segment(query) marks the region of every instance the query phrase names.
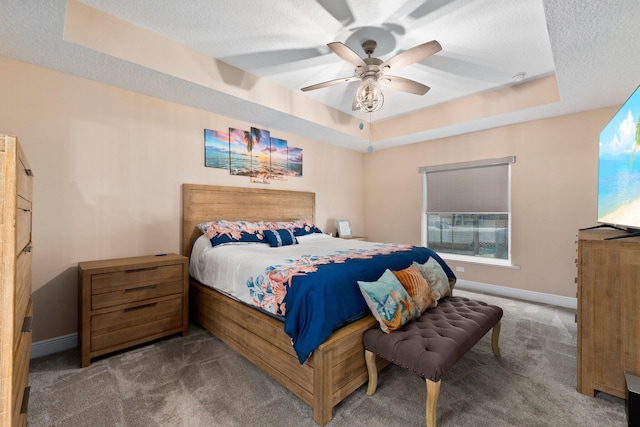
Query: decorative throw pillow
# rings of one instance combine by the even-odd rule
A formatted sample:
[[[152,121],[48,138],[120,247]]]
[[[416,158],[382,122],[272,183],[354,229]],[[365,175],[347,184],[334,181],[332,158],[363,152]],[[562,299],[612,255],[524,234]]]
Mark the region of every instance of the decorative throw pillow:
[[[305,219],[300,219],[292,222],[290,228],[292,228],[295,236],[301,236],[314,233],[321,233],[323,232],[310,221]]]
[[[272,229],[270,230],[281,229],[291,229],[296,237],[314,233],[321,233],[323,232],[310,221],[306,219],[299,219],[294,221],[282,222],[270,222],[266,223],[266,229]]]
[[[289,229],[278,229],[276,230],[266,230],[263,232],[268,242],[271,247],[278,247],[291,245],[298,244],[298,242],[292,231]]]
[[[392,271],[393,273],[400,282],[417,305],[420,313],[423,313],[427,308],[437,306],[437,301],[434,297],[431,287],[428,282],[417,267],[413,264],[407,268],[399,271]]]
[[[302,236],[315,233],[322,233],[322,230],[315,226],[314,224],[308,223],[301,227],[298,227],[294,228],[294,234],[297,236]]]
[[[402,285],[393,273],[388,268],[377,281],[373,282],[358,281],[359,288],[369,308],[385,333],[388,333],[399,328],[410,321],[420,316],[420,312],[415,303]]]
[[[451,295],[453,295],[453,291],[455,284],[457,280],[456,278],[448,278],[449,285],[450,287]]]
[[[426,263],[420,264],[414,261],[413,263],[427,280],[431,286],[435,299],[438,300],[444,297],[451,296],[451,290],[449,284],[449,279],[439,263],[431,256]]]
[[[263,232],[266,226],[262,222],[238,221],[217,220],[198,224],[198,228],[210,239],[213,247],[221,244],[241,242],[246,243],[265,243]]]

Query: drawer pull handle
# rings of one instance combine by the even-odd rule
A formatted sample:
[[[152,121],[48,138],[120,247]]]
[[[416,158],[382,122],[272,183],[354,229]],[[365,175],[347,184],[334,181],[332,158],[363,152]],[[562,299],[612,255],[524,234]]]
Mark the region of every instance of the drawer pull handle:
[[[31,209],[19,208],[24,212],[31,212]]]
[[[150,307],[157,305],[157,303],[153,302],[155,303],[151,303],[138,306],[135,307],[127,308],[123,311],[128,312],[129,312],[133,311]]]
[[[26,246],[23,250],[24,254],[25,253],[31,252],[32,248],[32,246],[30,245],[28,246]]]
[[[158,285],[156,284],[152,284],[154,285],[149,285],[140,287],[130,288],[125,289],[124,292],[130,292],[143,290],[152,289],[156,288]]]
[[[155,266],[153,267],[139,268],[135,269],[131,269],[125,270],[125,273],[131,273],[135,272],[148,271],[155,270],[159,267]]]
[[[24,318],[23,324],[21,330],[23,333],[31,332],[32,328],[33,318],[32,316],[28,316]]]
[[[30,393],[30,386],[28,386],[24,388],[23,397],[20,412],[22,414],[27,414],[28,410],[29,399]]]

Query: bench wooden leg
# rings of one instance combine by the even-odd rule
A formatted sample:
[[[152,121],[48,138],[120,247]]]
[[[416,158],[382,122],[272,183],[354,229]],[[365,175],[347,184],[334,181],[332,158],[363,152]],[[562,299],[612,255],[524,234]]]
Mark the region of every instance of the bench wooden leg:
[[[436,427],[437,409],[437,403],[439,395],[441,381],[434,382],[429,379],[426,379],[426,423],[427,427]]]
[[[501,357],[501,355],[499,345],[499,337],[501,325],[501,321],[498,321],[494,326],[492,330],[492,349],[495,356],[500,357]]]
[[[378,372],[376,362],[376,356],[372,351],[365,350],[365,358],[368,374],[368,382],[367,395],[371,396],[374,394],[377,388],[377,382]]]

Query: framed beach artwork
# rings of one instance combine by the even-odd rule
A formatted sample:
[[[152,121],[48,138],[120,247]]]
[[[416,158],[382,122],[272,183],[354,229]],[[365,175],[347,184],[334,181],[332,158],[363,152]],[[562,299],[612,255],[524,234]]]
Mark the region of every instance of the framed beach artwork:
[[[303,149],[294,147],[288,147],[288,155],[287,176],[302,177],[303,153]]]
[[[257,183],[269,183],[271,164],[271,139],[269,131],[252,127],[251,130],[251,155],[252,159],[251,166],[251,181]]]
[[[205,167],[208,167],[224,169],[229,169],[229,136],[228,132],[222,132],[208,129],[204,129],[204,151]]]
[[[252,141],[250,132],[241,129],[229,128],[229,170],[231,175],[247,176],[251,176],[252,168]]]
[[[272,137],[271,140],[271,146],[270,151],[271,157],[270,178],[276,180],[287,180],[288,162],[288,145],[286,140]]]
[[[236,128],[229,128],[227,132],[204,129],[204,159],[205,167],[227,169],[231,175],[246,176],[250,177],[251,182],[268,184],[272,180],[285,180],[289,177],[302,177],[303,149],[289,146],[287,140],[271,137],[270,131],[253,127],[248,131]]]

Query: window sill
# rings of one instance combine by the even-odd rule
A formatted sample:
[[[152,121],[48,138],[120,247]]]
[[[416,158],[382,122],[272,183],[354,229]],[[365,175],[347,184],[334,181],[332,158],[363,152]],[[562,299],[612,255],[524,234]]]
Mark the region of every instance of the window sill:
[[[452,261],[464,263],[468,264],[483,265],[487,266],[519,270],[520,266],[513,265],[507,260],[500,260],[489,258],[463,256],[452,254],[442,253],[438,252],[439,256],[446,261]]]

